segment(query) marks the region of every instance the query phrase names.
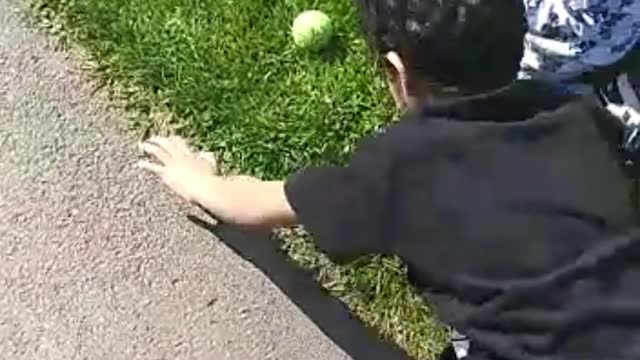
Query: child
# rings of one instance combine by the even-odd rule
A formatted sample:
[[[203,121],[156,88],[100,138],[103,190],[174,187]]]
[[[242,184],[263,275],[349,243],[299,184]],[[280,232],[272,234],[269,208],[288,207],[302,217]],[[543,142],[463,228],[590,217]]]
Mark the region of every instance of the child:
[[[471,338],[466,360],[585,359],[639,359],[640,308],[635,305],[639,272],[629,271],[638,252],[638,241],[624,236],[632,225],[632,212],[627,203],[626,182],[616,152],[622,129],[591,95],[581,99],[544,82],[523,79],[499,90],[490,90],[516,74],[522,42],[521,10],[512,0],[362,0],[363,21],[373,47],[384,61],[395,101],[408,110],[403,121],[393,124],[383,133],[364,140],[346,166],[307,168],[283,181],[264,181],[250,177],[220,177],[211,161],[193,152],[181,138],[154,137],[141,145],[143,151],[157,161],[140,163],[186,200],[205,208],[222,220],[239,225],[271,227],[300,223],[313,234],[318,246],[338,261],[366,254],[397,255],[407,264],[411,283],[429,300],[440,319]]]

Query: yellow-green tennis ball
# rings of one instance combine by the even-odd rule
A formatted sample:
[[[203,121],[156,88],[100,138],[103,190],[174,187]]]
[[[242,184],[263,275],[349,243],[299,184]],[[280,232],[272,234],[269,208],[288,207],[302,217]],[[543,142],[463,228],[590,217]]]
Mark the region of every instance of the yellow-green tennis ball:
[[[308,49],[317,50],[327,45],[330,41],[333,35],[333,26],[330,18],[323,12],[315,10],[309,10],[303,12],[297,16],[293,23],[292,30],[292,34],[294,42],[299,47]]]

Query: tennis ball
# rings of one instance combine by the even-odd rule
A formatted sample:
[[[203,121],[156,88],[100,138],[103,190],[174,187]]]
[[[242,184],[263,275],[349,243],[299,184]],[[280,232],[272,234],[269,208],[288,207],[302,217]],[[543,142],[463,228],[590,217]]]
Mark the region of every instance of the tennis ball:
[[[294,42],[299,47],[313,50],[317,50],[327,45],[333,36],[333,26],[330,18],[323,12],[316,10],[309,10],[303,12],[297,16],[293,23],[292,30],[292,34]]]

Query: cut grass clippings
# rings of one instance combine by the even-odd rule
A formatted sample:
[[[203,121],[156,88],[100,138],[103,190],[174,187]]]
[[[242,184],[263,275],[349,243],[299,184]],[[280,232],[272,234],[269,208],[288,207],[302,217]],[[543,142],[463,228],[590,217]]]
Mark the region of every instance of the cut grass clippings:
[[[345,162],[357,140],[384,125],[395,115],[386,89],[360,35],[356,11],[352,1],[268,0],[27,0],[43,25],[62,39],[76,43],[89,53],[96,77],[114,89],[118,89],[125,106],[137,114],[132,123],[140,130],[148,132],[167,127],[189,138],[195,143],[217,153],[223,162],[238,171],[270,179],[279,179],[307,165]],[[331,293],[345,301],[358,316],[406,349],[418,359],[430,359],[441,349],[445,335],[431,317],[428,310],[407,283],[405,271],[397,260],[380,258],[363,259],[349,266],[337,266],[321,255],[303,235],[288,230],[284,247],[297,262],[316,271],[319,280]],[[304,9],[322,9],[333,18],[337,34],[333,47],[321,53],[315,54],[294,49],[289,32],[292,19]]]

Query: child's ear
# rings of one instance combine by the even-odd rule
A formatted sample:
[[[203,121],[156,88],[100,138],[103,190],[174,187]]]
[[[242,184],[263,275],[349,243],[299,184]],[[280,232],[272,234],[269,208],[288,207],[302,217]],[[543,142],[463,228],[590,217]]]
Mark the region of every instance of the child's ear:
[[[384,67],[391,92],[398,108],[402,109],[406,108],[409,102],[409,95],[407,89],[407,78],[406,69],[402,60],[396,51],[390,51],[384,55]]]

